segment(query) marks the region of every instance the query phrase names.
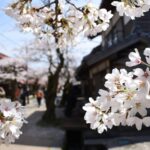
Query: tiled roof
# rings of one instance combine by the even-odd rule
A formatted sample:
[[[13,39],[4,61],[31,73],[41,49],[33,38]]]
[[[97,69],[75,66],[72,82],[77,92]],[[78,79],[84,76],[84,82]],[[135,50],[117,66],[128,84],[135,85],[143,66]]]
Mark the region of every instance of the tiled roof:
[[[89,55],[87,59],[86,57],[86,61],[85,59],[87,65],[90,66],[95,64],[109,57],[115,53],[119,52],[119,51],[123,50],[128,47],[136,43],[141,42],[145,43],[149,43],[150,39],[149,37],[142,36],[132,35],[130,36],[122,41],[121,41],[117,44],[109,48],[107,48],[98,52],[94,55]]]
[[[2,58],[9,57],[7,55],[0,53],[0,59],[4,59]]]

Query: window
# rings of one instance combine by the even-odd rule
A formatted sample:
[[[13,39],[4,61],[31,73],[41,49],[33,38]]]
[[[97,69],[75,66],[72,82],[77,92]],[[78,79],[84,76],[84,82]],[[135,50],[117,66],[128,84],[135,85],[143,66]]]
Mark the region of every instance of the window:
[[[113,25],[113,27],[109,34],[106,36],[105,45],[107,45],[107,47],[109,47],[113,45],[114,44],[119,43],[117,42],[123,39],[123,21],[122,23],[123,19],[122,21],[123,18],[120,18],[116,24],[114,27]]]

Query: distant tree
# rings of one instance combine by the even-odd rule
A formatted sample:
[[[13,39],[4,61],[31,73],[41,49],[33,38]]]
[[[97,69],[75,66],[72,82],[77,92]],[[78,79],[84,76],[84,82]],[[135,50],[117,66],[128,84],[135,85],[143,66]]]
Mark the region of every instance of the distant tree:
[[[11,100],[14,101],[15,99],[15,91],[17,87],[17,82],[20,82],[26,80],[26,66],[27,68],[25,61],[23,59],[17,58],[13,58],[7,57],[0,60],[0,79],[2,83],[2,81],[5,82],[10,82],[11,94]]]

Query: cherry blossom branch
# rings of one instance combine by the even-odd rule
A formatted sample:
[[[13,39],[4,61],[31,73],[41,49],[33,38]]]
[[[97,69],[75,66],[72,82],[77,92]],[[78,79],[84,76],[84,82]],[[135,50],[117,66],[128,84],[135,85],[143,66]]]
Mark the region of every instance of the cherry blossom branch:
[[[124,126],[131,126],[135,125],[138,131],[142,129],[142,125],[143,123],[146,127],[150,127],[150,117],[147,112],[150,107],[149,101],[150,97],[149,95],[150,89],[150,68],[149,70],[150,62],[150,48],[145,48],[144,53],[144,54],[147,58],[146,59],[147,63],[142,61],[138,49],[135,49],[135,52],[131,52],[129,55],[129,61],[125,63],[129,67],[138,66],[136,65],[143,64],[148,66],[145,71],[144,69],[138,68],[134,69],[133,72],[129,72],[129,73],[124,69],[119,70],[117,69],[113,69],[111,73],[106,74],[105,78],[106,80],[105,84],[104,84],[107,89],[108,90],[104,90],[100,89],[99,92],[99,96],[94,100],[91,98],[89,98],[89,103],[88,103],[82,108],[86,111],[85,118],[86,122],[90,124],[92,129],[97,129],[98,133],[102,133],[107,130],[112,128],[114,126],[119,126],[120,124]]]
[[[150,68],[150,64],[147,63],[143,61],[140,63]]]
[[[78,7],[73,3],[69,0],[66,0],[66,2],[74,7],[75,9],[81,11],[79,12],[83,12],[81,8]]]
[[[24,109],[19,102],[12,102],[8,99],[2,98],[0,100],[0,131],[0,141],[3,143],[8,143],[6,144],[13,143],[14,143],[16,139],[20,138],[18,137],[23,133],[20,130],[21,128],[24,123],[27,123],[24,118],[25,118],[24,113]]]

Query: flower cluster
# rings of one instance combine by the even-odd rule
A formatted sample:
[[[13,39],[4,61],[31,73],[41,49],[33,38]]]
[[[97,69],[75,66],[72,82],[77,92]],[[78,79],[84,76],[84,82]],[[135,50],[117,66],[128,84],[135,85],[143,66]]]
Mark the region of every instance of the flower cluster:
[[[98,33],[103,32],[101,31],[106,31],[109,26],[110,19],[111,19],[113,15],[112,15],[111,11],[107,11],[106,9],[97,9],[92,3],[88,3],[87,5],[82,8],[83,9],[83,13],[82,13],[79,18],[79,16],[75,16],[76,19],[75,24],[79,27],[80,24],[80,30],[81,28],[83,32],[84,31],[86,35],[94,35],[94,36]],[[73,14],[76,11],[75,8]],[[73,10],[72,8],[71,11]]]
[[[109,27],[109,23],[112,16],[113,16],[111,12],[106,10],[107,9],[100,9],[100,10],[90,3],[80,8],[75,7],[70,1],[65,2],[66,7],[63,7],[63,3],[60,1],[53,3],[50,5],[42,7],[36,8],[38,7],[35,7],[31,0],[27,0],[19,1],[20,0],[16,1],[10,5],[5,9],[6,14],[14,18],[19,24],[20,28],[24,31],[31,32],[35,34],[36,36],[40,37],[40,39],[45,37],[45,33],[47,35],[50,40],[51,44],[52,45],[56,45],[55,47],[62,49],[66,49],[66,47],[74,45],[76,40],[81,33],[85,35],[95,35],[100,32],[104,31]],[[56,8],[54,10],[54,7],[58,7]]]
[[[24,109],[19,102],[12,102],[6,99],[1,99],[0,102],[0,143],[10,143],[15,142],[15,139],[18,139],[21,133],[20,129],[22,126],[26,121],[24,119]]]
[[[6,14],[10,16],[16,20],[21,30],[27,32],[32,32],[37,37],[41,39],[45,37],[50,40],[52,46],[51,49],[56,48],[65,49],[68,47],[72,47],[76,42],[78,38],[81,34],[88,36],[94,36],[99,33],[108,29],[110,21],[113,15],[112,15],[111,11],[107,11],[106,9],[99,9],[95,7],[91,2],[82,7],[78,7],[69,0],[63,0],[53,1],[43,6],[38,6],[31,0],[16,0],[8,6],[5,10]],[[147,12],[150,8],[150,0],[123,0],[121,1],[113,1],[112,3],[113,7],[114,5],[121,16],[125,14],[133,19],[137,17],[143,16],[145,12]]]
[[[135,17],[139,17],[143,16],[145,12],[149,11],[150,7],[150,1],[148,0],[122,0],[121,2],[117,1],[113,1],[112,4],[112,5],[116,7],[117,11],[118,11],[120,16],[123,16],[125,14],[127,16],[131,17],[131,19],[135,19]]]
[[[130,53],[129,56],[130,61],[126,62],[126,65],[130,67],[135,66],[141,64],[148,66],[145,70],[138,68],[134,69],[133,71],[128,73],[125,69],[117,70],[119,69],[114,69],[111,71],[113,72],[106,75],[105,78],[106,79],[105,86],[108,90],[99,90],[99,96],[94,100],[91,98],[89,99],[90,103],[84,104],[86,105],[82,108],[86,111],[85,118],[86,122],[90,124],[92,129],[98,129],[98,132],[101,133],[108,129],[110,129],[114,126],[118,126],[120,125],[127,126],[131,126],[135,125],[138,130],[141,130],[143,123],[146,127],[150,126],[150,117],[147,116],[148,112],[147,111],[150,107],[150,98],[149,94],[150,88],[150,68],[149,70],[150,64],[149,65],[150,59],[150,48],[146,48],[144,51],[144,55],[146,56],[146,62],[142,61],[139,53],[137,49],[133,52]]]

